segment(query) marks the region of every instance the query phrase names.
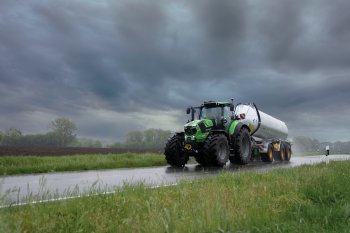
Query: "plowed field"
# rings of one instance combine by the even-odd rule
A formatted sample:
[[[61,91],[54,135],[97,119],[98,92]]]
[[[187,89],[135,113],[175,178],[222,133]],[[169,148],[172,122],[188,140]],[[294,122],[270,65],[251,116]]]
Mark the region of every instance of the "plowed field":
[[[10,147],[0,147],[0,156],[20,156],[18,155],[25,156],[59,156],[66,155],[89,154],[115,154],[131,152],[136,153],[144,153],[149,152],[158,153],[162,153],[162,149],[136,149],[114,148],[88,148],[66,147]]]

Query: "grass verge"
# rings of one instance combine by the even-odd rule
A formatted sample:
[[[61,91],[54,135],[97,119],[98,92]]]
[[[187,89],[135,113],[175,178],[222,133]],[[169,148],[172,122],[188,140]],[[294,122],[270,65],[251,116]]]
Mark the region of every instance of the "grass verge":
[[[145,153],[146,154],[128,153],[123,154],[107,154],[85,155],[59,156],[8,156],[0,157],[0,175],[26,174],[29,173],[42,173],[62,171],[71,171],[89,170],[106,169],[121,168],[144,167],[167,165],[163,155],[159,154]]]
[[[7,208],[0,210],[0,232],[7,232],[320,232],[349,232],[350,226],[350,161],[325,163],[289,169],[280,169],[265,173],[246,172],[236,173],[224,173],[212,178],[190,182],[182,182],[177,186],[148,189],[142,185],[136,186],[127,186],[113,195],[102,195],[58,202]]]

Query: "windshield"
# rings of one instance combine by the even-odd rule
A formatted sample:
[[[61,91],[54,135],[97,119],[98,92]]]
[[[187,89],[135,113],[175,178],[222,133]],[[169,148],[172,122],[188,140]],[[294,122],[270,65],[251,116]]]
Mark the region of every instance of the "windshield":
[[[201,110],[200,119],[205,119],[203,118],[212,119],[218,119],[218,121],[221,117],[221,107],[214,107],[206,108],[208,107],[203,107]]]
[[[224,119],[228,119],[230,116],[230,108],[227,106],[223,107],[204,107],[201,109],[199,119],[206,119],[204,118],[210,119],[214,119],[219,121],[221,120],[222,112],[222,108],[223,110],[223,117]]]

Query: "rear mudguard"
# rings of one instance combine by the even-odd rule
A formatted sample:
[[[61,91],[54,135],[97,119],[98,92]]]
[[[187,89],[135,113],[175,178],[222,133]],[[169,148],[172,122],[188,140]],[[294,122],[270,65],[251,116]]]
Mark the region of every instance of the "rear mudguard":
[[[233,144],[235,140],[234,140],[237,136],[239,132],[242,128],[242,127],[246,127],[249,131],[250,132],[249,126],[248,125],[243,123],[239,121],[233,121],[230,125],[228,129],[229,132],[228,132],[230,136],[229,138],[231,143]]]

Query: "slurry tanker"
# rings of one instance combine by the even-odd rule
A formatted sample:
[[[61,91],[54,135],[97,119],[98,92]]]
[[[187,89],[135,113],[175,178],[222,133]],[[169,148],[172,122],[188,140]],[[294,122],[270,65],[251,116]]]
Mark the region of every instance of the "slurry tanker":
[[[190,156],[193,156],[197,162],[203,166],[223,166],[229,161],[234,164],[246,164],[253,160],[260,160],[264,162],[283,161],[290,161],[292,152],[291,144],[287,139],[288,133],[288,129],[285,123],[259,110],[254,103],[233,105],[233,99],[229,102],[223,102],[207,101],[197,107],[190,107],[186,109],[191,118],[184,127],[184,131],[175,133],[166,143],[164,154],[169,165],[180,167],[184,166],[188,161]]]

